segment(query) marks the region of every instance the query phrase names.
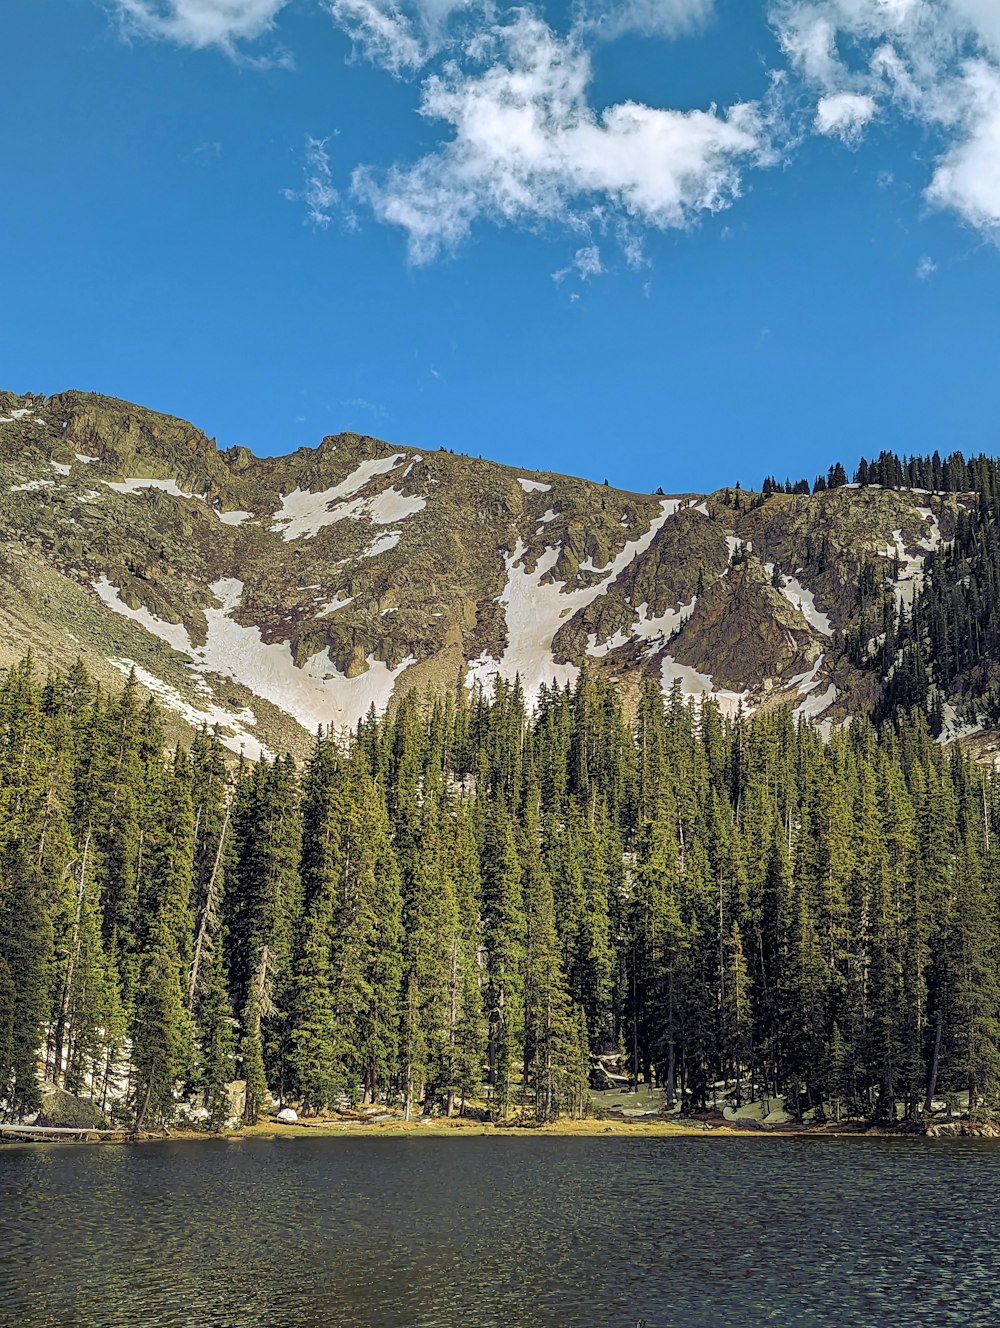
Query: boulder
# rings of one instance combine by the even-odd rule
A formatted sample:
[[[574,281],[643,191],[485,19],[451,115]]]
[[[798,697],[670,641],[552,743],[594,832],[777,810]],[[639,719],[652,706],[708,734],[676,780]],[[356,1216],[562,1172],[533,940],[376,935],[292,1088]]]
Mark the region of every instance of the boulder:
[[[279,1123],[286,1124],[293,1124],[298,1122],[298,1116],[296,1110],[290,1107],[286,1107],[278,1112],[276,1119]]]
[[[226,1085],[226,1090],[228,1097],[229,1113],[232,1118],[241,1118],[245,1110],[246,1100],[246,1080],[234,1080]]]
[[[77,1127],[93,1129],[103,1128],[108,1124],[99,1106],[90,1099],[74,1095],[50,1084],[44,1084],[42,1088],[42,1106],[36,1118],[36,1124],[57,1127]]]

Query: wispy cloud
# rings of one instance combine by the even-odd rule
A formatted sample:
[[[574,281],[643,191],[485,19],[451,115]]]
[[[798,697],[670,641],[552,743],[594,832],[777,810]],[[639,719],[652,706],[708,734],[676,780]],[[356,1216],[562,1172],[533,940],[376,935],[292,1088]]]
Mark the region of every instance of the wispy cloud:
[[[327,149],[328,140],[309,136],[306,140],[303,185],[300,190],[285,189],[284,196],[290,201],[304,203],[307,223],[319,229],[327,229],[340,200],[340,194],[333,182],[330,159]]]
[[[742,166],[770,157],[771,145],[760,105],[743,102],[725,111],[678,111],[625,102],[597,113],[587,98],[592,75],[589,53],[577,35],[559,36],[540,18],[522,9],[508,22],[480,35],[471,54],[486,66],[470,71],[455,60],[423,83],[421,114],[450,126],[451,140],[410,166],[397,166],[384,174],[361,168],[353,176],[354,195],[369,204],[377,218],[407,232],[411,261],[422,264],[463,241],[480,217],[498,224],[559,222],[585,231],[615,214],[661,229],[689,225],[700,213],[724,209],[740,192]]]
[[[606,270],[603,264],[599,247],[595,245],[588,245],[578,249],[567,266],[552,273],[552,278],[555,282],[559,283],[574,274],[585,281],[604,274]]]
[[[925,191],[928,202],[954,211],[981,231],[1000,237],[1000,4],[995,0],[774,0],[771,18],[790,66],[817,96],[815,129],[856,142],[875,115],[891,110],[936,133],[943,146]]]
[[[673,38],[696,30],[704,26],[714,15],[714,0],[620,0],[616,4],[591,0],[590,4],[584,6],[581,26],[591,29],[600,37],[606,40],[616,39],[626,33],[637,33],[644,36]]]
[[[481,18],[480,0],[344,0],[324,0],[335,22],[351,39],[365,57],[396,75],[418,69],[452,41],[451,21],[457,14],[473,14]]]
[[[369,413],[378,418],[385,418],[388,411],[381,405],[360,396],[342,401],[341,406],[349,410]]]

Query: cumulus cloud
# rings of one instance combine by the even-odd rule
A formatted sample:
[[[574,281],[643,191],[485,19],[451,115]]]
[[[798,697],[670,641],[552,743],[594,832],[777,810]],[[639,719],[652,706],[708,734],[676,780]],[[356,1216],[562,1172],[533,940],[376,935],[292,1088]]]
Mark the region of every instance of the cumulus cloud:
[[[962,78],[963,131],[958,140],[939,162],[926,193],[930,202],[959,211],[973,226],[1000,236],[1000,68],[975,60],[965,67]]]
[[[955,211],[976,228],[1000,237],[1000,4],[995,0],[774,0],[770,14],[788,63],[818,96],[814,128],[855,142],[882,107],[891,108],[934,132],[944,145],[925,193],[929,203]]]
[[[465,240],[478,220],[533,226],[563,223],[589,237],[617,235],[629,266],[643,266],[642,232],[692,224],[701,214],[726,208],[739,195],[747,169],[772,163],[778,140],[788,149],[804,128],[854,146],[874,121],[902,115],[929,131],[939,151],[926,183],[926,200],[1000,240],[1000,0],[761,0],[778,38],[784,64],[771,97],[730,107],[682,111],[625,100],[604,109],[593,103],[590,49],[626,33],[672,38],[698,30],[715,18],[715,0],[573,0],[571,30],[559,34],[533,9],[508,7],[499,0],[300,0],[325,10],[363,56],[395,75],[421,79],[420,112],[447,140],[415,162],[380,171],[360,168],[352,176],[352,196],[371,208],[376,218],[404,230],[413,262],[426,262]],[[236,58],[253,59],[290,0],[101,0],[130,33],[199,49],[220,48]],[[341,202],[332,180],[324,140],[308,140],[304,186],[288,195],[304,203],[309,223],[324,228]],[[785,90],[783,121],[771,113]],[[808,115],[799,117],[802,90],[808,91]]]
[[[740,193],[742,165],[770,158],[766,122],[758,105],[743,102],[720,114],[715,108],[683,112],[626,102],[596,112],[587,99],[592,74],[589,56],[576,36],[559,37],[538,17],[520,10],[512,20],[476,42],[475,53],[487,63],[482,72],[470,73],[456,61],[424,82],[421,114],[451,126],[451,141],[413,164],[380,175],[364,168],[354,173],[353,190],[382,221],[399,226],[407,233],[411,260],[420,264],[464,240],[480,216],[499,223],[537,224],[558,220],[582,230],[605,223],[609,212],[658,228],[687,226],[700,213],[722,210]]]
[[[850,93],[836,93],[821,97],[817,105],[815,123],[816,130],[821,134],[837,136],[849,144],[858,141],[866,125],[874,118],[877,108],[873,98],[864,94]]]
[[[197,49],[218,46],[233,54],[241,44],[257,40],[272,30],[276,17],[289,0],[115,0],[115,8],[126,29],[144,36],[167,40]]]

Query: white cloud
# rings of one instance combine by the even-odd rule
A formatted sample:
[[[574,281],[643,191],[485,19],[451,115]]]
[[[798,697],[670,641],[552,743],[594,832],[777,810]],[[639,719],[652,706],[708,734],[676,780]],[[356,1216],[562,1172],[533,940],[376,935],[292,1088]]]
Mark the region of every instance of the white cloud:
[[[449,23],[454,15],[474,8],[477,0],[402,0],[402,4],[390,0],[326,0],[329,11],[334,20],[358,46],[367,58],[396,74],[418,68],[449,42]]]
[[[957,16],[976,32],[984,47],[990,50],[995,56],[1000,56],[1000,7],[995,0],[951,0],[951,5]]]
[[[964,134],[940,161],[927,191],[928,200],[938,205],[954,209],[975,227],[1000,236],[1000,69],[976,60],[965,67],[962,83],[964,92]]]
[[[334,185],[327,146],[328,140],[308,136],[306,140],[305,163],[303,171],[303,186],[300,191],[284,190],[287,200],[304,202],[307,222],[320,229],[326,229],[332,219],[333,211],[339,203],[339,193]]]
[[[714,12],[714,0],[621,0],[616,4],[599,4],[594,9],[593,16],[583,19],[583,25],[594,30],[602,38],[611,40],[631,31],[646,36],[671,38],[699,29],[710,20]]]
[[[996,0],[773,0],[771,16],[785,54],[793,68],[818,97],[814,128],[855,141],[874,117],[877,106],[890,107],[935,133],[944,145],[925,195],[931,204],[953,210],[978,229],[1000,236],[1000,2]]]
[[[377,0],[330,0],[330,12],[337,24],[360,46],[367,57],[395,73],[420,66],[426,58],[425,47],[412,20],[394,5],[381,3]]]
[[[619,230],[619,237],[624,258],[628,267],[635,271],[651,266],[650,261],[646,255],[642,239],[639,235],[632,233],[627,226],[623,225]]]
[[[740,193],[742,165],[771,159],[768,132],[760,105],[742,102],[721,115],[715,108],[684,112],[624,102],[597,113],[586,98],[592,75],[590,59],[578,37],[559,38],[541,19],[520,10],[508,24],[478,38],[473,53],[491,61],[482,73],[469,73],[455,61],[423,84],[422,115],[452,126],[451,141],[408,167],[395,167],[383,177],[363,168],[354,173],[354,193],[371,206],[378,219],[406,230],[412,262],[423,263],[464,240],[479,217],[499,223],[563,222],[582,230],[606,221],[609,209],[647,226],[662,228],[689,225],[699,213],[722,210]]]
[[[604,274],[606,270],[603,264],[599,247],[595,244],[578,248],[570,264],[552,274],[552,279],[558,283],[575,273],[579,277],[584,280]]]
[[[218,46],[233,54],[241,43],[252,42],[272,31],[278,14],[289,0],[114,0],[116,9],[126,29],[145,36],[167,40],[197,49]]]
[[[928,280],[937,270],[937,265],[931,257],[925,255],[920,258],[917,266],[916,273],[917,278],[922,281]]]
[[[834,93],[822,97],[817,104],[815,127],[820,134],[837,136],[849,144],[858,141],[864,128],[875,116],[877,107],[873,98],[864,94],[848,93]]]

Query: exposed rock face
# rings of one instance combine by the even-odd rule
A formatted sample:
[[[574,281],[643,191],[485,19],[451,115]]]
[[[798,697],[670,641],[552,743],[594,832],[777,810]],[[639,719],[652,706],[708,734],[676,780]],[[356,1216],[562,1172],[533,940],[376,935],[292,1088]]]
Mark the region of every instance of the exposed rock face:
[[[79,655],[106,680],[135,668],[139,679],[183,724],[218,723],[232,750],[303,750],[316,726],[352,726],[373,706],[381,710],[403,691],[519,677],[530,700],[550,681],[572,682],[583,668],[615,678],[630,700],[649,677],[688,696],[713,695],[728,712],[785,703],[822,721],[836,721],[875,702],[881,682],[843,659],[842,633],[858,623],[860,578],[887,598],[912,596],[926,552],[952,533],[961,497],[847,487],[819,495],[755,495],[726,488],[706,497],[634,494],[550,473],[527,472],[444,452],[425,453],[348,433],[278,458],[259,459],[242,447],[222,451],[192,424],[113,399],[71,391],[48,398],[0,394],[0,664],[33,647],[41,662],[64,665]]]

